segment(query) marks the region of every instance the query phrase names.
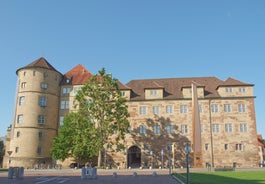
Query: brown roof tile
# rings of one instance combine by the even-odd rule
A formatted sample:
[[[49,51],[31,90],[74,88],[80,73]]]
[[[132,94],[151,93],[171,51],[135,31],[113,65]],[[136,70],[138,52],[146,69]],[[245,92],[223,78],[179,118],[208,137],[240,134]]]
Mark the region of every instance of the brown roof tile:
[[[24,67],[20,68],[16,71],[16,75],[18,71],[22,69],[31,68],[43,68],[55,71],[59,73],[61,73],[55,69],[44,57],[42,57],[36,60]]]
[[[61,83],[62,85],[69,84],[74,85],[83,84],[87,82],[88,82],[89,78],[93,77],[92,76],[92,74],[84,67],[80,64],[78,65],[69,71],[65,74],[63,79]]]
[[[245,83],[230,77],[225,81],[224,82],[222,85],[219,86],[253,86],[253,84]]]
[[[234,79],[230,78],[228,80],[224,81],[221,80],[215,77],[194,77],[190,78],[169,78],[153,79],[133,80],[126,84],[128,87],[132,89],[133,94],[132,95],[132,99],[130,100],[144,100],[144,89],[149,88],[156,88],[158,89],[162,87],[164,88],[164,99],[175,99],[182,98],[182,88],[187,87],[191,87],[191,83],[194,82],[200,85],[198,86],[200,87],[204,87],[204,95],[206,98],[209,97],[219,97],[217,90],[218,86],[229,85],[231,86],[236,85],[252,85],[250,84],[244,83]]]

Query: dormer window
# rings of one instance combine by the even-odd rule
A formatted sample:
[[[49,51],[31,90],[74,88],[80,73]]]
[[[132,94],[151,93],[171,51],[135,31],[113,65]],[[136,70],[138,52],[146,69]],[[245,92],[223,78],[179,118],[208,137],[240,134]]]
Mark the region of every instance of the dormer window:
[[[226,90],[227,93],[232,93],[232,91],[233,91],[231,87],[227,87]]]
[[[70,79],[66,79],[66,83],[70,83]]]
[[[150,95],[152,96],[156,96],[157,94],[157,90],[153,89],[154,90],[150,90]]]

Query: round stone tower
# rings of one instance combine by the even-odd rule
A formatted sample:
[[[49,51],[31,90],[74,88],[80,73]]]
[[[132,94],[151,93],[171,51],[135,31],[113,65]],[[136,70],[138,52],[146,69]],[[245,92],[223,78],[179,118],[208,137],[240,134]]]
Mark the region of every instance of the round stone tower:
[[[60,94],[60,82],[62,78],[62,74],[59,72],[42,57],[30,64],[17,70],[16,72],[18,79],[14,119],[11,136],[9,152],[9,166],[22,166],[26,168],[41,167],[47,167],[53,163],[50,151],[50,148],[52,144],[52,139],[56,136],[58,127],[59,96]]]

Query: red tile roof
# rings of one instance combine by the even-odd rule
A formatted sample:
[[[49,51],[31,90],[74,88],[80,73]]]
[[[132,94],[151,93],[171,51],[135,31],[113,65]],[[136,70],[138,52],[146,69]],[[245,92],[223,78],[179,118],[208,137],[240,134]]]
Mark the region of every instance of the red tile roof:
[[[87,82],[92,76],[92,75],[85,67],[80,64],[78,65],[69,71],[65,74],[63,79],[61,83],[62,85],[69,84],[74,85],[83,84]]]
[[[24,67],[20,68],[16,71],[16,75],[17,74],[19,70],[29,68],[43,68],[55,71],[59,73],[61,73],[55,69],[44,57],[42,57],[34,61],[28,65]]]

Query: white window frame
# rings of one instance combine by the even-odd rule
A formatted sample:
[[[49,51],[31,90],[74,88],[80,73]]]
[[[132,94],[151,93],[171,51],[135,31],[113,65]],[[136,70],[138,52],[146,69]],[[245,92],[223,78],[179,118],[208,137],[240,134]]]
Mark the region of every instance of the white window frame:
[[[238,104],[238,112],[246,112],[246,104]]]
[[[47,98],[45,97],[40,97],[39,100],[39,106],[42,107],[46,107],[47,105]]]
[[[161,133],[160,125],[154,125],[153,128],[153,133],[157,135]]]
[[[19,99],[19,106],[20,106],[24,105],[25,101],[25,96],[20,96]]]
[[[173,114],[173,105],[166,105],[166,113],[169,114]]]
[[[146,134],[146,127],[144,125],[140,125],[139,128],[139,133],[142,134]]]
[[[153,106],[153,114],[156,115],[160,113],[160,109],[159,106]]]
[[[188,109],[187,105],[180,105],[180,113],[182,113],[183,114],[188,112]]]
[[[184,134],[188,134],[188,125],[186,124],[182,124],[181,127],[181,133]]]
[[[17,117],[17,124],[23,123],[23,114],[19,114]]]
[[[220,125],[218,124],[212,124],[212,131],[213,133],[217,133],[220,132]]]
[[[233,132],[233,127],[232,123],[226,123],[225,126],[225,132],[229,133]]]
[[[240,123],[240,132],[247,132],[248,130],[248,128],[247,123]]]
[[[218,104],[211,104],[211,112],[214,113],[218,112]]]
[[[145,106],[140,106],[139,109],[139,114],[142,115],[146,115],[147,113],[147,107]]]
[[[224,112],[232,112],[232,109],[231,104],[224,104]]]
[[[174,132],[174,125],[168,125],[167,124],[166,129],[167,134],[173,134]]]

